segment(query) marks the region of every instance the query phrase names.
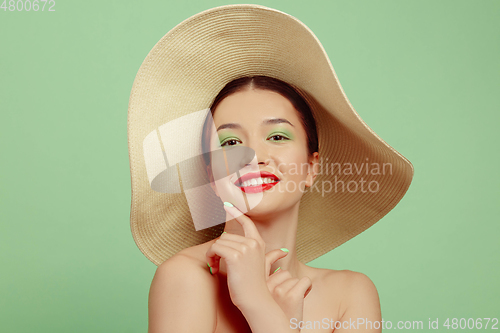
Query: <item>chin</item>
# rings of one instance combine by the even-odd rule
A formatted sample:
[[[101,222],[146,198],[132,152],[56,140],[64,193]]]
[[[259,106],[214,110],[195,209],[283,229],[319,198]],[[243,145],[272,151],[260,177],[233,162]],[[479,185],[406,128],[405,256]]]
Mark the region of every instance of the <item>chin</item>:
[[[283,213],[291,209],[295,206],[300,202],[300,197],[298,201],[289,199],[284,201],[280,200],[280,201],[269,199],[264,198],[260,203],[246,213],[250,217],[260,217],[258,218],[270,217],[275,214]]]

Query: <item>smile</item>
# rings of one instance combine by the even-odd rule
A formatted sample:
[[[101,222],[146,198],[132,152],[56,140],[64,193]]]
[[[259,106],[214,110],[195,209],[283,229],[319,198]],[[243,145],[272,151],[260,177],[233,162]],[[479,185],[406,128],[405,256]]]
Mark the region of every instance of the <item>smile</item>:
[[[265,171],[260,172],[248,173],[239,178],[234,184],[241,189],[244,193],[256,193],[266,191],[276,185],[280,180],[277,176],[269,172]]]

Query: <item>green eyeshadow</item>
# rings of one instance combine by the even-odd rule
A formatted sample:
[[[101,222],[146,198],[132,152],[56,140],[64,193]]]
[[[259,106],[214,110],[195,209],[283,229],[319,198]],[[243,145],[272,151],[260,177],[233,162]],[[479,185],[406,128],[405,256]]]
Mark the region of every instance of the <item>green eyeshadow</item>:
[[[272,131],[271,132],[268,136],[269,137],[271,137],[277,135],[281,135],[291,140],[295,139],[294,138],[294,135],[288,130],[283,128],[281,129],[276,129]]]
[[[241,140],[233,133],[229,132],[225,132],[224,134],[219,135],[219,141],[221,145],[223,144],[230,139],[239,140]]]

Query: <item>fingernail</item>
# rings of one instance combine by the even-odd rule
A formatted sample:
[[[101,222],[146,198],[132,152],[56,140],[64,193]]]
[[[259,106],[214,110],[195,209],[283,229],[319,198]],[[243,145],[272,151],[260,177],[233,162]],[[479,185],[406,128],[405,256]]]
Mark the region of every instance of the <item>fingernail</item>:
[[[211,266],[207,263],[208,266],[210,271],[210,274],[213,275]]]
[[[279,270],[280,270],[281,267],[278,267],[273,273],[273,274],[277,272]]]
[[[289,253],[289,250],[286,248],[281,248],[280,250],[284,252]]]
[[[228,207],[234,207],[234,205],[229,202],[224,202],[224,205]]]
[[[223,233],[228,233],[224,231]]]

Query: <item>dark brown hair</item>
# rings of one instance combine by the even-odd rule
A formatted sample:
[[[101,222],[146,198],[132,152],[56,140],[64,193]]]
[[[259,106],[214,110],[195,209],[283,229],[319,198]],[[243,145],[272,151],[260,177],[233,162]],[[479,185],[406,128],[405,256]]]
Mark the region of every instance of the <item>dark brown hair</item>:
[[[318,151],[318,137],[316,123],[310,107],[305,100],[292,86],[285,82],[278,79],[266,76],[248,76],[236,79],[228,83],[219,93],[215,98],[210,108],[211,114],[213,116],[217,107],[223,99],[237,92],[252,89],[268,90],[278,93],[289,100],[299,114],[302,125],[306,132],[308,152],[310,156],[314,153]],[[209,141],[210,135],[209,131],[210,127],[207,120],[203,130],[203,151],[207,152],[210,151],[209,146]],[[204,157],[206,164],[210,164],[209,156],[205,153]]]

